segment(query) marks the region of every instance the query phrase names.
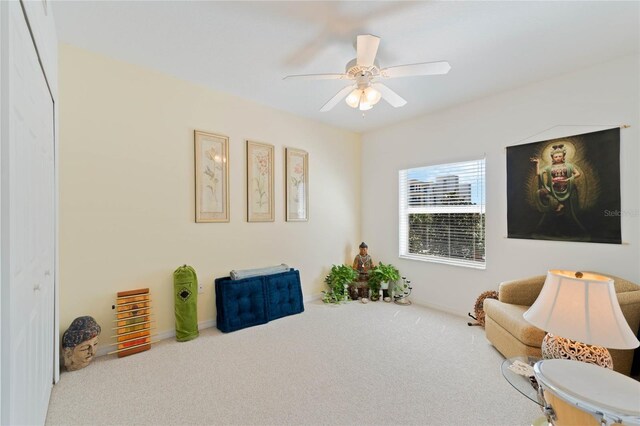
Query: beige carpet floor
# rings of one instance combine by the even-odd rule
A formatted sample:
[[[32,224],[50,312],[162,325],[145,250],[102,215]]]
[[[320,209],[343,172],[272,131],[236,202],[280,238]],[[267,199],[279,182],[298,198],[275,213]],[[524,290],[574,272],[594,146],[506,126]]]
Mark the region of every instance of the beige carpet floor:
[[[381,302],[365,304],[353,302],[336,307],[316,302],[307,303],[303,314],[283,318],[264,325],[224,334],[213,328],[202,330],[198,338],[189,342],[162,341],[149,351],[120,359],[114,356],[99,357],[83,370],[62,373],[60,381],[53,389],[46,425],[111,425],[254,425],[313,424],[334,425],[379,424],[454,425],[527,425],[541,414],[538,406],[517,392],[501,375],[500,365],[504,358],[486,341],[482,327],[468,327],[464,318],[419,306],[402,306]]]

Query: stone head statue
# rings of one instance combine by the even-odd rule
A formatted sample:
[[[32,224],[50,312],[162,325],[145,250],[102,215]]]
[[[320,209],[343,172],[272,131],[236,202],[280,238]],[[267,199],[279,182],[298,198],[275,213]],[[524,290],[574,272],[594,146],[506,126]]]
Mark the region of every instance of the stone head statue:
[[[64,333],[62,339],[62,346],[64,365],[67,371],[72,371],[86,367],[90,363],[94,356],[101,328],[92,316],[83,316],[75,319]]]

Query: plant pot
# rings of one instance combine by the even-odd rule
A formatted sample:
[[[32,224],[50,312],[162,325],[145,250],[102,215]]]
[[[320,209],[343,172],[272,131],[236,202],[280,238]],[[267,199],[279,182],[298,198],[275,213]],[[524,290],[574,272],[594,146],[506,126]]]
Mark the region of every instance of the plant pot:
[[[357,300],[358,298],[358,287],[354,284],[350,284],[348,287],[348,291],[349,297],[353,300]]]
[[[380,298],[379,294],[372,294],[370,298],[372,302],[373,301],[378,301]]]
[[[358,298],[369,298],[369,288],[365,285],[361,285],[357,287]]]
[[[389,284],[389,282],[387,281],[385,282],[381,282],[381,289],[384,290],[388,290]]]

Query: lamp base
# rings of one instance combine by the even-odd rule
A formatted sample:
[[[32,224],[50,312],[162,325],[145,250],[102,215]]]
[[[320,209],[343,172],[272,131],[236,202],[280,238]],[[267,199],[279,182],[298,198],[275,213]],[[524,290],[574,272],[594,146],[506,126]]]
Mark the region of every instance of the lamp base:
[[[543,359],[566,359],[579,361],[598,365],[609,369],[613,369],[613,364],[611,356],[607,348],[599,346],[589,345],[576,341],[547,333],[544,338],[541,345]]]

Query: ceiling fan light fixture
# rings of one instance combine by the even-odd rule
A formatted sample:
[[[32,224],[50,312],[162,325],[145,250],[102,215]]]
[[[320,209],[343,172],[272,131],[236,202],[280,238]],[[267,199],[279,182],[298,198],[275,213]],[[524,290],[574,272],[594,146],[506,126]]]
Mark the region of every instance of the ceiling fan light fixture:
[[[397,108],[406,105],[408,102],[388,87],[378,81],[382,79],[415,76],[440,75],[450,72],[451,66],[447,61],[415,63],[414,64],[398,65],[381,69],[376,59],[381,38],[368,34],[356,36],[356,57],[347,63],[344,73],[294,75],[286,76],[285,79],[316,80],[351,80],[350,85],[345,86],[320,108],[320,112],[326,112],[333,109],[343,98],[351,108],[358,108],[362,111],[369,110],[383,98],[393,107]]]
[[[367,103],[368,103],[372,106],[378,103],[380,100],[382,96],[380,92],[374,88],[372,87],[368,87],[368,88],[364,90],[364,97]]]
[[[355,89],[346,97],[345,101],[349,106],[353,108],[357,108],[359,104],[361,96],[361,92],[359,89]]]
[[[365,111],[369,110],[373,108],[373,104],[368,101],[367,100],[363,90],[363,92],[362,95],[360,99],[359,108],[361,111]]]

